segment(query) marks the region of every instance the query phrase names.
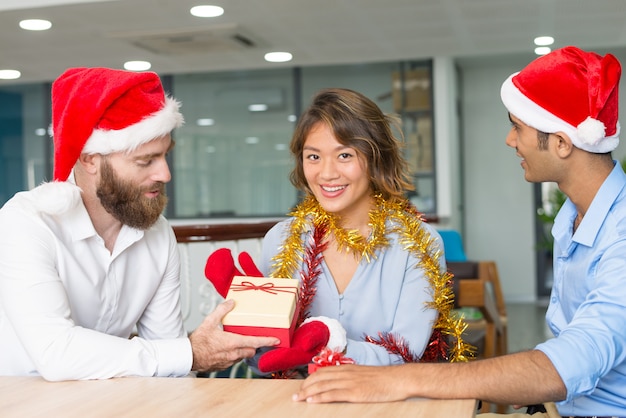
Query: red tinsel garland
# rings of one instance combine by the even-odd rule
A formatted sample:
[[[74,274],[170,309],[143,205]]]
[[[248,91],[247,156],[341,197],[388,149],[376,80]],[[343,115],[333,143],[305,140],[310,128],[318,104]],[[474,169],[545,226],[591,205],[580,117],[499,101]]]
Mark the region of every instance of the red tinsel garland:
[[[383,332],[378,332],[378,339],[367,335],[364,336],[364,341],[378,345],[386,349],[389,353],[398,355],[402,358],[404,362],[419,362],[419,357],[411,352],[406,341],[402,338],[397,338],[393,333]]]
[[[302,322],[310,316],[310,306],[316,294],[317,289],[316,284],[319,276],[323,257],[323,251],[327,248],[328,242],[322,242],[326,236],[327,228],[323,226],[315,226],[312,237],[313,243],[305,249],[305,254],[304,261],[305,267],[300,272],[301,281],[299,295],[300,313],[296,325],[298,328]],[[289,369],[272,373],[271,377],[275,379],[289,379],[296,378],[300,372],[296,369]]]
[[[405,363],[428,362],[449,361],[448,351],[449,347],[446,339],[439,329],[435,329],[432,333],[428,344],[422,356],[421,357],[411,351],[407,342],[402,337],[398,338],[395,334],[386,332],[378,332],[378,339],[371,336],[365,335],[364,340],[370,343],[378,345],[386,349],[391,354],[399,355]]]
[[[313,243],[311,246],[307,246],[304,259],[305,263],[305,268],[300,271],[301,284],[300,286],[299,301],[301,308],[299,317],[296,326],[300,326],[304,320],[310,316],[310,306],[315,296],[317,288],[315,286],[320,273],[322,258],[323,260],[323,252],[326,248],[329,242],[322,242],[327,232],[327,228],[323,226],[316,226],[312,235]]]

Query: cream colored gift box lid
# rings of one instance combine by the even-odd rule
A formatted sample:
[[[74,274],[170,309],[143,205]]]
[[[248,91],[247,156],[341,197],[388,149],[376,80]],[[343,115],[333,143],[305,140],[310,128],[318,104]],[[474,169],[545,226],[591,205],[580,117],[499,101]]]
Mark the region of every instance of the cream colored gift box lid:
[[[225,299],[235,300],[235,308],[224,317],[222,325],[282,328],[289,328],[296,310],[299,286],[299,281],[292,279],[260,277],[235,276]]]

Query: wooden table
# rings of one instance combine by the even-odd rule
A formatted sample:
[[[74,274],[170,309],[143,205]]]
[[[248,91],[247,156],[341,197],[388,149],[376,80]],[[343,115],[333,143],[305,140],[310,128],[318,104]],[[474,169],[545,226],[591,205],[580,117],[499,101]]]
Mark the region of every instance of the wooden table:
[[[312,417],[375,417],[390,416],[422,418],[443,417],[466,418],[475,416],[476,402],[472,400],[434,400],[418,399],[401,402],[366,404],[337,403],[333,404],[310,404],[292,401],[291,397],[299,387],[302,381],[292,380],[206,378],[118,378],[109,380],[49,382],[37,377],[0,377],[0,416],[9,418],[18,417],[145,417],[149,418],[162,417],[184,418],[205,416],[218,417],[270,417],[274,418],[291,417],[303,418]]]

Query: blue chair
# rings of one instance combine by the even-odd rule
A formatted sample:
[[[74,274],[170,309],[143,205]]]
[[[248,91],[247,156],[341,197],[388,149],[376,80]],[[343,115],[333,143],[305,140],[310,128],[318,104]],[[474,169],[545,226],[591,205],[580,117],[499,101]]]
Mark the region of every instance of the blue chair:
[[[438,230],[439,233],[443,241],[446,261],[449,262],[463,262],[467,261],[467,257],[464,250],[461,236],[459,232],[455,230]]]
[[[500,285],[496,262],[481,260],[477,261],[469,260],[465,253],[461,236],[457,230],[438,230],[443,242],[446,262],[450,272],[454,274],[455,302],[455,307],[465,314],[467,319],[467,312],[474,312],[478,314],[473,320],[468,320],[468,328],[465,340],[478,346],[478,357],[486,358],[507,353],[507,321],[506,306]],[[490,412],[493,404],[483,401],[479,412]],[[495,404],[497,412],[501,414],[506,413],[506,405]]]

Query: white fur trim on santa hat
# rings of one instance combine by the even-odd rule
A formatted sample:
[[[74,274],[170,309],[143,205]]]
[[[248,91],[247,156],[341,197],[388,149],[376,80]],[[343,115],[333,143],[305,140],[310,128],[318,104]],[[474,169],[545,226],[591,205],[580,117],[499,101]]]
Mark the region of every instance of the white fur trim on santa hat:
[[[107,130],[95,129],[87,141],[82,151],[83,153],[92,154],[107,154],[124,151],[131,152],[139,146],[165,135],[169,133],[175,128],[179,127],[183,124],[184,120],[182,115],[179,111],[180,103],[172,98],[166,97],[164,105],[162,109],[145,118],[139,122],[119,130]]]
[[[303,324],[314,321],[319,321],[323,323],[328,327],[330,336],[327,345],[328,348],[336,352],[343,352],[346,347],[347,343],[347,339],[346,332],[342,325],[335,319],[323,316],[309,318],[303,321]]]
[[[605,137],[606,128],[604,124],[600,121],[592,118],[588,116],[585,120],[578,125],[577,129],[577,133],[579,137],[583,142],[592,146],[597,144],[601,139]]]
[[[31,196],[33,201],[33,205],[38,211],[52,215],[57,215],[66,212],[75,207],[81,200],[81,189],[73,183],[68,181],[54,181],[52,182],[43,183],[31,191]]]
[[[569,136],[573,144],[578,148],[594,153],[606,153],[614,150],[619,144],[620,125],[618,121],[615,134],[605,138],[605,128],[603,123],[589,117],[577,127],[573,126],[549,112],[524,95],[513,83],[512,78],[518,73],[513,73],[501,86],[501,98],[504,105],[510,113],[529,126],[546,133],[564,132]]]

